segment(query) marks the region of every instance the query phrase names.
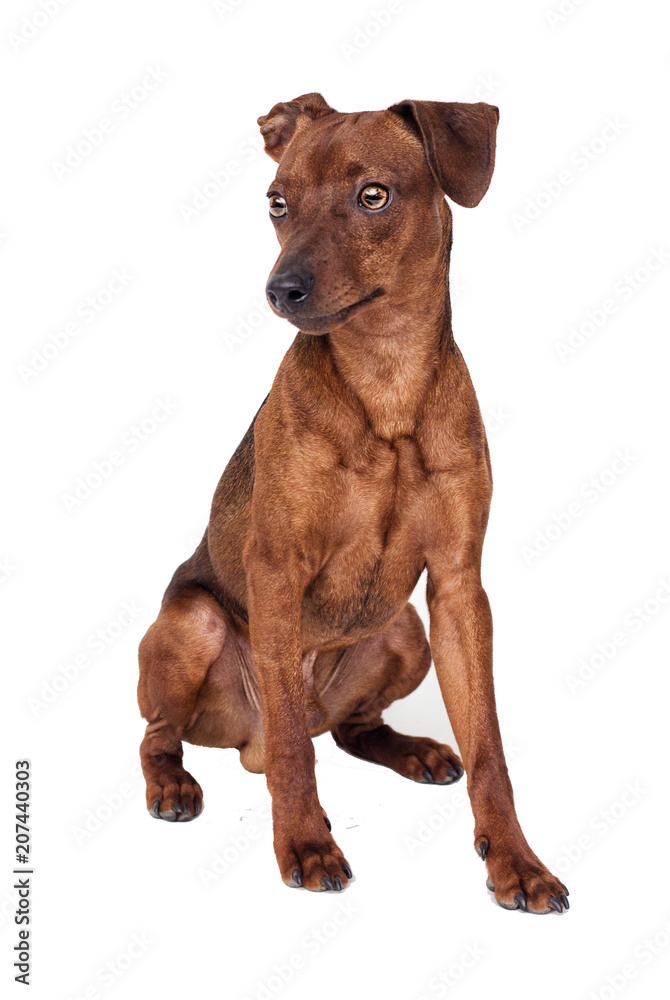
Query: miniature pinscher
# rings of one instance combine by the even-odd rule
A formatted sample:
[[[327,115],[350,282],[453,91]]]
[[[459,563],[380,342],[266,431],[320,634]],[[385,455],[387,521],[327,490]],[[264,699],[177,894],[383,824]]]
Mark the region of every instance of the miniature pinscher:
[[[487,866],[489,888],[503,907],[543,913],[568,909],[567,890],[529,848],[517,818],[497,720],[492,673],[492,624],[489,603],[479,575],[492,487],[489,450],[477,400],[464,360],[453,339],[448,282],[453,218],[445,196],[462,206],[475,207],[488,189],[494,166],[498,109],[489,105],[406,100],[383,111],[339,114],[314,92],[277,105],[259,121],[267,152],[279,167],[268,191],[269,213],[282,249],[265,288],[272,310],[299,328],[269,393],[218,483],[205,536],[192,557],[178,568],[166,592],[160,613],[140,645],[139,706],[148,724],[140,750],[150,813],[167,821],[191,820],[203,810],[202,789],[182,765],[182,743],[238,749],[245,769],[266,774],[272,802],[275,853],[284,883],[317,891],[343,889],[353,870],[335,841],[317,793],[312,737],[330,731],[339,747],[358,758],[381,764],[416,782],[445,785],[458,781],[465,771],[475,822],[474,845]],[[433,739],[400,734],[382,721],[384,708],[413,691],[426,675],[432,659],[461,756]],[[431,643],[409,597],[426,568]]]

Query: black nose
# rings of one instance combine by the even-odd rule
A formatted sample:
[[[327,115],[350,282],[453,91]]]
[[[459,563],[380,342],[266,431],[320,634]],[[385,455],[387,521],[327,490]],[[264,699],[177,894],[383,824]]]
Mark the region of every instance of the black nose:
[[[278,272],[270,278],[266,286],[266,294],[271,304],[277,311],[290,314],[298,312],[304,305],[308,298],[314,283],[314,276],[307,271]]]

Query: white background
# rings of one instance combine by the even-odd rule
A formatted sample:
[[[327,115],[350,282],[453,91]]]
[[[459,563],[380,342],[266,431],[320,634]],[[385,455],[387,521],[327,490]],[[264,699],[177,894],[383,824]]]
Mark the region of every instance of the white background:
[[[13,761],[30,757],[34,773],[33,996],[41,998],[179,996],[255,998],[487,996],[507,992],[521,998],[659,997],[668,974],[667,791],[667,636],[669,587],[667,435],[668,331],[662,296],[670,273],[667,165],[668,24],[660,3],[592,0],[531,3],[404,1],[400,5],[239,0],[231,5],[167,0],[72,0],[46,20],[36,0],[4,0],[0,17],[3,151],[0,262],[5,359],[0,386],[5,444],[0,605],[5,623],[0,961],[3,979],[12,977]],[[535,917],[494,906],[474,846],[465,786],[425,788],[340,753],[328,735],[317,740],[319,794],[357,879],[342,896],[291,891],[281,883],[271,847],[265,778],[244,772],[235,752],[186,747],[186,765],[204,786],[207,809],[196,824],[170,825],[149,819],[136,763],[143,727],[135,701],[137,643],[155,616],[168,578],[201,536],[219,475],[263,398],[294,333],[288,324],[257,311],[277,251],[264,196],[275,166],[258,148],[256,119],[274,104],[315,89],[340,111],[382,108],[403,98],[487,100],[501,107],[497,165],[490,192],[475,211],[454,207],[454,328],[490,427],[495,489],[483,574],[494,612],[498,705],[520,816],[531,846],[571,889],[569,914]],[[450,740],[433,672],[416,693],[387,712],[396,729]],[[122,454],[111,475],[74,507],[63,499],[114,450]],[[133,277],[92,320],[80,304],[106,287],[115,268]],[[113,127],[71,170],[56,166],[104,117]],[[118,109],[152,67],[162,79],[129,114]],[[140,442],[132,429],[151,414],[160,399],[174,410]],[[198,190],[234,160],[238,172],[214,186],[185,221]],[[591,334],[561,358],[572,328]],[[125,603],[133,608],[131,624],[116,624]],[[61,331],[74,321],[79,332],[67,341]]]

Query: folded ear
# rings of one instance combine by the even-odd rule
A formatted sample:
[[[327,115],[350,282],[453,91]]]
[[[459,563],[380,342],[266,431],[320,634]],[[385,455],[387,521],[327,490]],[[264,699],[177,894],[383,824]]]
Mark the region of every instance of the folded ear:
[[[399,114],[421,139],[430,169],[437,182],[446,195],[462,206],[473,207],[479,203],[488,189],[494,168],[496,132],[499,116],[498,108],[485,103],[449,103],[405,100],[388,109]]]
[[[319,93],[310,93],[299,97],[288,103],[276,103],[268,114],[258,118],[257,123],[261,126],[260,130],[265,142],[265,150],[272,159],[279,162],[296,129],[299,120],[303,115],[314,120],[335,112]]]

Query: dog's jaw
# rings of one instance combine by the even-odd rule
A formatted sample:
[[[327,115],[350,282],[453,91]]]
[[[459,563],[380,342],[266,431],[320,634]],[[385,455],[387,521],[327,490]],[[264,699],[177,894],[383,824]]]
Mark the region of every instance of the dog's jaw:
[[[285,317],[302,332],[313,334],[327,333],[347,319],[358,309],[385,294],[385,290],[380,286],[364,297],[332,314],[324,316],[308,317],[300,313],[291,316]]]

